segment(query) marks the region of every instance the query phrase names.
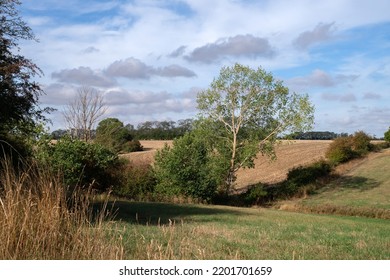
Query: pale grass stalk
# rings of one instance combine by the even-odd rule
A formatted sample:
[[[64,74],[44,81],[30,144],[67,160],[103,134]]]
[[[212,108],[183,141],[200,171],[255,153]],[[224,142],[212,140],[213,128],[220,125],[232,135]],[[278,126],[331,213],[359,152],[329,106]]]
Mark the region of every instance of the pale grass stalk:
[[[115,227],[107,219],[105,202],[102,210],[93,217],[90,202],[92,191],[74,191],[71,197],[67,194],[68,190],[63,187],[61,177],[50,173],[35,165],[30,166],[18,172],[13,169],[10,163],[4,162],[0,167],[0,259],[122,259],[124,253],[120,234],[114,231]]]

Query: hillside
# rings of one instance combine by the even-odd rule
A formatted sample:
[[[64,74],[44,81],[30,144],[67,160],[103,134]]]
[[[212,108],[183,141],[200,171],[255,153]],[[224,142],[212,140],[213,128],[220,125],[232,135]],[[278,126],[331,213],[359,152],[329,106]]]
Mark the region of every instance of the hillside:
[[[298,140],[294,141],[283,141],[278,145],[276,147],[276,152],[277,160],[272,161],[267,157],[259,154],[255,162],[255,169],[243,169],[238,172],[237,184],[236,188],[239,189],[247,187],[246,186],[260,182],[267,183],[273,183],[285,180],[288,170],[296,166],[308,164],[323,158],[326,150],[331,141],[325,140],[317,140],[313,141],[309,140]],[[172,144],[172,141],[140,141],[146,151],[121,155],[136,163],[152,163],[156,150],[162,148],[165,143]]]

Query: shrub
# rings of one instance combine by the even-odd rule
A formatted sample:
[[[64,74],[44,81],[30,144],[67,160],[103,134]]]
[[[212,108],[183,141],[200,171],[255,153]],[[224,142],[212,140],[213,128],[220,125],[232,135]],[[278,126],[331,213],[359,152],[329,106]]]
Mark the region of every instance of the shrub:
[[[187,133],[182,137],[174,140],[172,148],[167,145],[156,154],[155,161],[154,170],[157,182],[156,191],[174,196],[183,195],[189,197],[210,201],[215,194],[217,187],[217,181],[214,177],[214,170],[211,166],[212,162],[211,158],[205,143],[201,138],[197,137],[192,133]]]
[[[366,133],[362,131],[358,131],[357,133],[356,131],[352,138],[352,148],[355,153],[359,156],[365,155],[366,154],[373,149],[373,146],[370,141],[371,141],[371,139]]]
[[[390,126],[388,130],[388,131],[384,133],[384,140],[389,143],[390,143]]]
[[[98,125],[96,132],[96,137],[95,142],[100,144],[116,153],[121,152],[128,152],[139,151],[143,149],[139,141],[133,141],[133,138],[129,130],[124,126],[122,122],[115,118],[108,118],[101,121]]]
[[[261,203],[266,198],[268,193],[267,192],[265,189],[263,184],[260,183],[249,187],[247,191],[242,195],[243,197],[243,199],[246,205],[257,205]]]
[[[122,145],[122,151],[127,153],[132,152],[142,151],[143,150],[143,146],[141,145],[140,141],[136,140],[132,140],[127,142]]]
[[[65,137],[60,140],[54,145],[45,146],[43,150],[41,150],[39,155],[46,164],[51,167],[54,172],[60,171],[63,175],[65,184],[71,186],[80,185],[86,187],[93,183],[93,187],[101,190],[105,190],[113,184],[115,178],[110,175],[112,169],[114,169],[119,165],[118,156],[111,151],[98,144],[87,143],[79,140],[75,140]]]
[[[313,187],[319,178],[322,178],[330,174],[332,168],[331,168],[330,164],[324,161],[319,161],[307,166],[300,166],[292,169],[288,172],[286,181],[285,181],[278,186],[273,188],[269,193],[273,196],[273,199],[280,198],[288,198],[297,195],[303,195],[309,192],[313,191]]]
[[[154,195],[155,187],[155,183],[156,185],[154,174],[151,165],[147,163],[141,163],[137,164],[131,163],[125,163],[119,170],[118,168],[115,176],[120,179],[117,185],[113,189],[113,194],[136,200],[147,200]]]
[[[329,159],[331,163],[336,165],[350,160],[351,159],[356,156],[356,153],[353,151],[352,146],[352,138],[350,137],[341,137],[334,140],[333,141],[330,145],[326,152],[326,157]]]

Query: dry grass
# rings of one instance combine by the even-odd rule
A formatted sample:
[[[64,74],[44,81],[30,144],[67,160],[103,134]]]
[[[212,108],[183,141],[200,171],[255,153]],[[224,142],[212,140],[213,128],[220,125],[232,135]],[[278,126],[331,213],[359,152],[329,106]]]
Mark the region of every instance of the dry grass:
[[[0,168],[0,259],[89,259],[122,259],[123,251],[120,238],[111,233],[114,227],[106,222],[105,210],[98,213],[93,217],[89,202],[90,193],[73,192],[72,197],[67,196],[66,191],[61,182],[60,178],[35,166],[31,166],[28,170],[19,174],[9,164],[5,163]]]

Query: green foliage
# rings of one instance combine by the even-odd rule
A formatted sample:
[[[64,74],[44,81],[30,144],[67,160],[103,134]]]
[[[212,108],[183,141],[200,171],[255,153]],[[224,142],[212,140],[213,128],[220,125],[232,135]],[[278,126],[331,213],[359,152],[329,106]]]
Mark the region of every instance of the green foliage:
[[[352,138],[352,148],[359,156],[366,154],[373,149],[373,146],[370,141],[371,141],[371,137],[366,134],[366,133],[362,131],[359,131],[355,132]]]
[[[120,178],[119,182],[113,189],[113,193],[116,195],[136,200],[138,201],[152,198],[154,194],[156,184],[152,168],[150,164],[139,164],[135,165],[131,163],[124,163],[121,168],[116,170],[114,174],[116,178]]]
[[[265,199],[268,193],[267,192],[264,185],[260,183],[252,186],[243,194],[243,199],[246,205],[252,206],[253,205],[257,205]]]
[[[96,142],[117,153],[120,152],[128,152],[141,151],[142,147],[139,141],[134,141],[130,132],[127,128],[125,128],[122,122],[115,118],[108,118],[101,121],[98,125],[96,132]]]
[[[156,154],[155,161],[154,170],[157,182],[156,191],[175,196],[185,196],[210,201],[214,195],[216,191],[218,183],[217,179],[214,177],[216,169],[211,167],[214,163],[211,159],[209,151],[206,144],[202,138],[198,137],[193,133],[187,133],[182,137],[174,140],[172,148],[167,145]]]
[[[32,81],[33,77],[41,75],[41,70],[30,60],[19,54],[18,42],[21,40],[34,40],[35,38],[31,29],[21,18],[18,14],[18,6],[21,2],[14,0],[10,0],[0,2],[0,101],[0,131],[8,133],[16,129],[21,130],[26,127],[25,124],[32,124],[38,119],[44,119],[43,115],[44,111],[49,111],[49,109],[42,110],[38,108],[38,98],[42,93],[40,85]]]
[[[104,190],[112,186],[115,181],[111,175],[112,169],[115,169],[119,164],[117,155],[100,145],[88,143],[79,140],[75,140],[65,137],[56,143],[48,146],[42,147],[39,153],[42,160],[56,172],[61,172],[64,176],[65,185],[74,186],[79,185],[87,187],[91,184],[97,189]]]
[[[326,156],[331,162],[331,163],[336,165],[341,163],[346,162],[354,158],[363,156],[374,149],[374,146],[370,143],[371,138],[363,131],[357,131],[353,136],[343,137],[338,138],[333,141],[326,152]]]
[[[388,131],[384,133],[384,139],[385,141],[390,143],[390,126],[388,130]]]
[[[325,155],[329,159],[331,163],[336,165],[344,162],[348,161],[356,156],[356,155],[352,148],[352,138],[350,137],[341,137],[332,141],[332,142],[327,150]]]
[[[273,156],[273,148],[278,134],[287,131],[304,131],[310,128],[313,122],[313,113],[314,109],[307,96],[293,93],[279,81],[275,80],[272,75],[260,68],[254,70],[236,63],[233,67],[223,67],[218,78],[211,83],[210,88],[198,94],[197,101],[200,112],[201,120],[206,123],[202,128],[211,130],[208,134],[216,152],[221,157],[225,157],[225,161],[229,161],[229,167],[225,176],[226,180],[227,193],[235,181],[236,173],[241,167],[255,167],[253,162],[258,152]]]

